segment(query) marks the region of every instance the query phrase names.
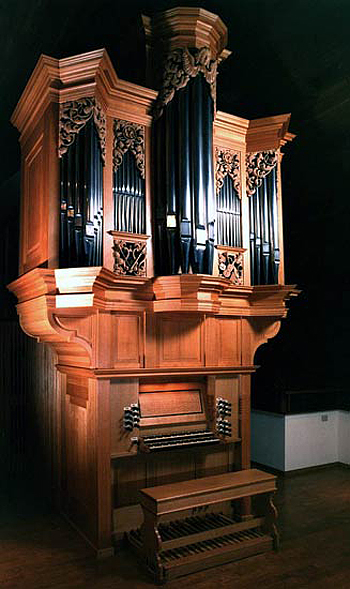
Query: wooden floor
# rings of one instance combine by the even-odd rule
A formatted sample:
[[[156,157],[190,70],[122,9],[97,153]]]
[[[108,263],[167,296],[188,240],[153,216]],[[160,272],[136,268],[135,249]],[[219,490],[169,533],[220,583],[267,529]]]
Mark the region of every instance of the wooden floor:
[[[279,553],[269,553],[194,574],[168,583],[166,588],[197,589],[253,589],[318,588],[350,589],[350,469],[336,466],[280,479],[278,495],[276,501],[279,511],[279,527],[281,534],[281,549]],[[14,588],[19,589],[142,589],[154,586],[129,553],[121,552],[116,557],[97,563],[85,543],[67,523],[57,514],[52,512],[40,495],[32,495],[23,488],[2,493],[0,540],[0,589]]]

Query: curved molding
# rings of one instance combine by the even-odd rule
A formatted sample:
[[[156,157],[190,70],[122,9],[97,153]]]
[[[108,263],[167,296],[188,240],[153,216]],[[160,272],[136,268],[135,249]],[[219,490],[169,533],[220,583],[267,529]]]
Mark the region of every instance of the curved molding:
[[[58,356],[59,363],[66,364],[73,364],[87,367],[91,366],[92,354],[91,344],[85,338],[78,336],[77,329],[67,329],[59,319],[55,313],[55,296],[41,296],[31,300],[22,302],[17,305],[17,310],[21,327],[26,334],[37,339],[37,341],[47,343],[53,347]]]
[[[256,353],[256,352],[260,346],[266,343],[277,335],[280,329],[281,325],[281,319],[276,320],[275,318],[271,317],[253,317],[248,320],[252,328],[252,341],[251,349],[252,357],[252,362]]]

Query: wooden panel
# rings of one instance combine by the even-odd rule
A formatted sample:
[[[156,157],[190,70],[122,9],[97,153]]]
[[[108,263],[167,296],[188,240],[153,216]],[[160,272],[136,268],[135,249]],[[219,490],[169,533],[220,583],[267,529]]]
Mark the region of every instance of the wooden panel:
[[[140,427],[162,426],[166,425],[171,426],[182,424],[185,430],[191,424],[200,424],[204,428],[206,424],[205,389],[202,383],[196,382],[172,382],[168,383],[158,383],[144,384],[140,385],[140,392],[139,401],[141,413]]]
[[[111,434],[111,452],[112,456],[123,456],[137,453],[137,446],[132,444],[131,439],[136,433],[125,431],[123,427],[123,423],[124,407],[138,402],[138,379],[112,379],[110,387],[110,412]]]
[[[87,407],[88,395],[88,387],[86,378],[75,376],[69,376],[67,380],[67,387],[66,392],[70,399],[71,403],[85,408]]]
[[[66,395],[64,432],[65,432],[64,450],[63,499],[62,506],[63,510],[68,516],[84,533],[89,538],[93,541],[96,536],[96,520],[94,516],[93,503],[93,496],[94,478],[91,482],[89,467],[88,446],[88,422],[87,409],[76,404],[70,403],[70,396]]]
[[[92,502],[89,512],[96,522],[96,534],[93,540],[100,556],[108,556],[113,554],[111,543],[111,512],[112,508],[111,501],[111,476],[110,453],[110,385],[108,380],[102,380],[88,379],[89,391],[88,422],[87,438],[89,457],[89,477],[88,484],[91,488]]]
[[[146,463],[149,457],[144,455],[132,457],[132,463],[128,460],[121,459],[117,461],[113,467],[113,503],[116,508],[135,504],[139,502],[139,490],[147,485],[146,478]]]
[[[43,134],[40,134],[28,154],[24,159],[23,186],[23,203],[21,224],[22,224],[22,265],[24,272],[47,261],[48,257],[47,246],[47,236],[46,209],[44,195],[44,167]]]
[[[228,445],[225,445],[205,451],[196,453],[196,477],[198,478],[225,473],[230,471],[232,468],[231,454]]]
[[[206,320],[206,364],[209,366],[236,366],[241,364],[241,320],[236,318],[228,317],[208,317]]]
[[[147,468],[147,487],[166,483],[183,481],[194,478],[195,474],[195,452],[192,452],[188,451],[175,451],[170,454],[167,452],[155,455],[148,455],[146,466]]]
[[[16,319],[11,321],[0,321],[0,383],[1,399],[0,422],[0,461],[13,477],[30,468],[31,474],[34,465],[45,478],[52,488],[58,486],[58,440],[57,433],[59,402],[59,384],[55,367],[56,355],[47,344],[39,344],[22,331]]]
[[[202,335],[203,329],[201,318],[188,315],[182,316],[168,316],[158,317],[157,328],[158,335],[157,342],[158,346],[157,353],[157,358],[159,366],[177,367],[182,366],[187,367],[203,365],[204,361],[203,339]]]
[[[112,365],[115,367],[121,366],[126,367],[140,367],[143,361],[142,328],[142,317],[139,315],[113,315],[113,319],[112,356]]]

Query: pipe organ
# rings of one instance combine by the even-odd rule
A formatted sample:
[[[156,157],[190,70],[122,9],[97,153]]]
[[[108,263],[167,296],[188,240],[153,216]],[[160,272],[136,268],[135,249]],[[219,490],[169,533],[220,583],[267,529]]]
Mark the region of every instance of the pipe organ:
[[[56,354],[59,391],[56,405],[57,489],[60,508],[102,557],[112,554],[124,534],[158,580],[199,569],[205,550],[209,551],[208,566],[266,550],[277,540],[271,496],[259,517],[252,516],[252,496],[271,494],[275,489],[273,477],[250,469],[250,374],[256,370],[254,355],[257,348],[278,332],[288,298],[299,291],[284,282],[281,189],[281,149],[294,137],[288,130],[289,114],[250,121],[216,110],[216,76],[219,63],[227,57],[227,30],[219,17],[199,8],[176,8],[143,20],[150,63],[164,71],[156,91],[119,79],[105,49],[63,59],[41,56],[13,114],[12,122],[19,129],[22,154],[22,198],[19,278],[9,286],[18,298],[17,309],[24,332],[51,345]],[[197,510],[206,505],[205,517]]]

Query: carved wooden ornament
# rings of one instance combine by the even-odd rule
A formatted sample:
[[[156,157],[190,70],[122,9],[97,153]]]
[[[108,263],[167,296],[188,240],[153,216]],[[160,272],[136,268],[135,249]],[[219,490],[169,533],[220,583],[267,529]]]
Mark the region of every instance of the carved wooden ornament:
[[[215,151],[216,177],[216,194],[218,194],[223,186],[226,175],[230,176],[233,182],[234,187],[239,197],[241,197],[240,186],[240,158],[239,153],[229,149],[216,148]]]
[[[137,167],[140,173],[142,178],[145,178],[145,129],[143,125],[138,124],[119,119],[115,119],[114,124],[114,135],[113,158],[113,166],[115,171],[122,162],[124,155],[129,149],[135,158]]]
[[[106,141],[106,120],[105,115],[101,107],[94,97],[86,97],[81,99],[66,102],[60,105],[59,134],[59,145],[58,152],[60,158],[68,150],[69,146],[73,144],[76,136],[91,118],[93,118],[99,139],[101,151],[101,155],[103,162],[105,161]]]
[[[209,47],[203,47],[199,49],[178,48],[169,53],[164,65],[163,83],[156,102],[153,115],[155,119],[160,117],[164,108],[173,98],[177,90],[186,87],[190,79],[196,77],[198,73],[202,73],[210,87],[211,94],[215,108],[216,99],[217,60],[212,59]]]
[[[130,276],[146,276],[146,254],[147,244],[143,241],[129,241],[121,239],[114,239],[113,253],[115,261],[114,264],[114,272],[119,275]]]
[[[243,285],[243,256],[242,252],[225,251],[218,253],[218,262],[219,276],[229,279],[233,284],[238,285]]]
[[[247,189],[247,195],[251,196],[255,193],[256,189],[260,187],[264,178],[269,174],[276,165],[278,160],[277,152],[273,150],[260,152],[248,153],[246,157]]]

